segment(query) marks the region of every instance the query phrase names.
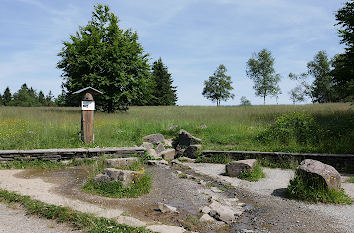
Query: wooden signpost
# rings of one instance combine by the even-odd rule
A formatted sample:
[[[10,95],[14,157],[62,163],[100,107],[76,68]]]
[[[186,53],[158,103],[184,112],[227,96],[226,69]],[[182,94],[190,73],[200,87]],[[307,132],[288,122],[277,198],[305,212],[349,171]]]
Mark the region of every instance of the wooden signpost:
[[[94,141],[94,119],[95,103],[92,95],[101,94],[103,93],[91,87],[87,87],[72,93],[75,94],[83,94],[83,96],[81,104],[82,109],[81,116],[81,137],[82,141],[88,144],[93,143]]]

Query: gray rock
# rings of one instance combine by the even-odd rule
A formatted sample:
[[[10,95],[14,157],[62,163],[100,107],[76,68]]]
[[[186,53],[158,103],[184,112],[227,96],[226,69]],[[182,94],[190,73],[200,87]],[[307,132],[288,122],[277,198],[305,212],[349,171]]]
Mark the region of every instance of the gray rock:
[[[197,158],[197,154],[198,150],[199,150],[203,147],[202,146],[201,144],[197,144],[195,145],[191,145],[187,147],[183,153],[183,156],[190,158],[195,159]]]
[[[210,213],[208,214],[218,220],[220,220],[226,223],[231,223],[235,221],[236,220],[234,210],[228,206],[222,205],[219,203],[213,200],[212,199],[212,203],[209,206],[211,209]]]
[[[218,193],[222,193],[223,191],[216,187],[212,187],[210,188],[213,192]]]
[[[178,125],[174,125],[170,127],[166,130],[171,131],[176,131],[180,128],[179,127]]]
[[[164,145],[161,143],[159,143],[156,148],[156,153],[158,154],[165,150]]]
[[[194,163],[195,161],[195,159],[193,159],[186,157],[179,157],[178,160],[182,162]]]
[[[179,160],[175,159],[174,158],[171,162],[171,164],[182,164]]]
[[[143,144],[139,147],[143,147],[147,150],[155,148],[154,147],[152,143],[148,142],[143,142]]]
[[[207,125],[203,124],[204,125],[201,125],[197,128],[203,129],[207,129],[208,128]]]
[[[186,231],[183,227],[174,226],[164,225],[150,225],[145,228],[153,232],[166,233],[182,233]]]
[[[338,190],[342,189],[341,188],[341,177],[338,171],[333,167],[316,160],[308,159],[303,160],[297,169],[297,174],[299,174],[303,173],[311,177],[320,177],[324,184],[326,184],[328,188],[332,188]]]
[[[157,155],[156,151],[153,149],[148,149],[148,151],[147,151],[149,155],[153,158],[159,158]]]
[[[136,171],[123,170],[112,168],[107,168],[105,169],[104,170],[104,174],[108,176],[111,180],[119,182],[119,181],[123,183],[123,185],[129,185],[137,181],[142,174]]]
[[[200,211],[200,212],[205,214],[209,214],[211,210],[211,208],[207,206],[205,206],[201,208]]]
[[[200,217],[200,222],[215,222],[216,220],[209,215],[207,214],[203,214],[201,218]]]
[[[150,134],[152,135],[148,135],[144,137],[143,136],[143,141],[148,142],[149,142],[156,145],[164,141],[164,136],[161,134]]]
[[[104,174],[99,174],[95,176],[93,180],[94,182],[99,183],[104,183],[111,182],[112,180],[110,177]]]
[[[168,166],[168,162],[165,160],[148,160],[148,165],[161,166]]]
[[[157,155],[159,156],[166,160],[173,160],[175,157],[176,153],[175,149],[168,149],[164,151],[163,151]]]
[[[182,130],[179,131],[178,142],[178,143],[181,147],[185,147],[196,144],[200,144],[202,143],[201,139],[197,138],[193,136],[188,132],[182,129]]]
[[[117,167],[121,168],[128,167],[133,164],[139,162],[139,159],[136,157],[130,157],[128,158],[122,158],[106,159],[104,162],[104,164],[108,167]]]
[[[172,147],[172,144],[173,140],[171,139],[165,139],[164,142],[165,146],[170,147]]]
[[[241,173],[250,171],[256,166],[257,162],[257,160],[255,159],[247,159],[249,160],[245,160],[233,161],[230,163],[226,165],[226,173],[228,176],[235,177],[239,176]]]
[[[171,212],[172,213],[178,213],[177,208],[175,207],[170,206],[166,204],[159,202],[158,203],[158,209],[163,213]]]

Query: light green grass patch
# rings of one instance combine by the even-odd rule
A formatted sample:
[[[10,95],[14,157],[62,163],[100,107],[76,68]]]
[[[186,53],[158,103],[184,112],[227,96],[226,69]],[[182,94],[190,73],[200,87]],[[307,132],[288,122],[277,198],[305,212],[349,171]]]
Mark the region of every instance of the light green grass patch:
[[[261,165],[258,162],[257,164],[253,169],[253,170],[246,172],[241,173],[238,178],[252,182],[255,182],[265,177],[265,174],[263,173]]]

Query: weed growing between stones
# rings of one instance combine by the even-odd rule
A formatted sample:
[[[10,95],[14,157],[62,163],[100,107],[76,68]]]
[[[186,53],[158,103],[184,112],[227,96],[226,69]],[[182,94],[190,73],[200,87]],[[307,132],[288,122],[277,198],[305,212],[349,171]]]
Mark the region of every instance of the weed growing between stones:
[[[265,174],[263,173],[261,165],[258,162],[257,164],[253,169],[252,171],[244,172],[240,174],[239,178],[242,179],[253,182],[260,180],[260,179],[265,177]]]
[[[91,179],[86,182],[83,187],[82,190],[89,193],[96,194],[108,197],[118,198],[127,197],[137,197],[143,194],[149,193],[152,185],[152,179],[150,174],[143,174],[139,179],[139,180],[125,187],[121,182],[95,182]]]
[[[139,162],[135,162],[127,167],[120,167],[117,169],[122,169],[136,171],[141,174],[137,180],[126,186],[121,182],[94,182],[93,179],[96,175],[103,172],[106,167],[104,161],[107,158],[102,156],[92,168],[90,172],[89,178],[82,188],[83,191],[89,193],[96,194],[108,197],[118,198],[127,197],[136,197],[140,196],[149,192],[152,186],[152,176],[149,174],[144,172],[144,169],[143,159]]]
[[[67,207],[64,207],[52,205],[39,201],[33,200],[28,196],[24,196],[10,192],[0,189],[0,201],[5,202],[9,204],[18,203],[26,210],[27,214],[35,215],[49,219],[55,220],[59,222],[69,223],[75,228],[82,230],[86,232],[97,233],[101,232],[120,233],[146,233],[151,232],[141,227],[133,227],[122,224],[118,224],[114,219],[110,219],[102,217],[96,217],[92,214],[88,214],[73,210]]]
[[[289,186],[287,187],[286,196],[291,199],[295,199],[300,200],[317,203],[318,202],[326,203],[345,204],[350,204],[354,202],[349,196],[345,194],[343,188],[339,191],[332,189],[327,188],[325,182],[319,177],[310,176],[304,173],[297,171],[294,178],[290,182]]]
[[[228,155],[214,155],[216,156],[207,157],[203,157],[201,156],[197,157],[197,158],[195,162],[198,163],[213,163],[226,164],[231,162],[232,161],[233,161],[231,157]]]
[[[351,177],[347,179],[346,182],[350,183],[354,183],[354,177]]]

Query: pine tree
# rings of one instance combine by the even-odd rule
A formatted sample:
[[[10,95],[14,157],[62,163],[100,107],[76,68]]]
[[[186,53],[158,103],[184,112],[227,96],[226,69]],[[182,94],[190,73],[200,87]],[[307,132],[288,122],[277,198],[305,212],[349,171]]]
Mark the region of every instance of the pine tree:
[[[176,105],[177,98],[176,91],[176,87],[172,85],[173,81],[169,72],[168,74],[168,69],[163,63],[161,58],[158,59],[158,60],[154,62],[152,68],[153,72],[152,73],[152,77],[154,84],[154,89],[153,94],[154,98],[153,103],[155,105]]]
[[[11,92],[8,86],[5,90],[3,95],[2,98],[3,102],[2,100],[4,106],[9,106],[11,104],[12,96]]]

